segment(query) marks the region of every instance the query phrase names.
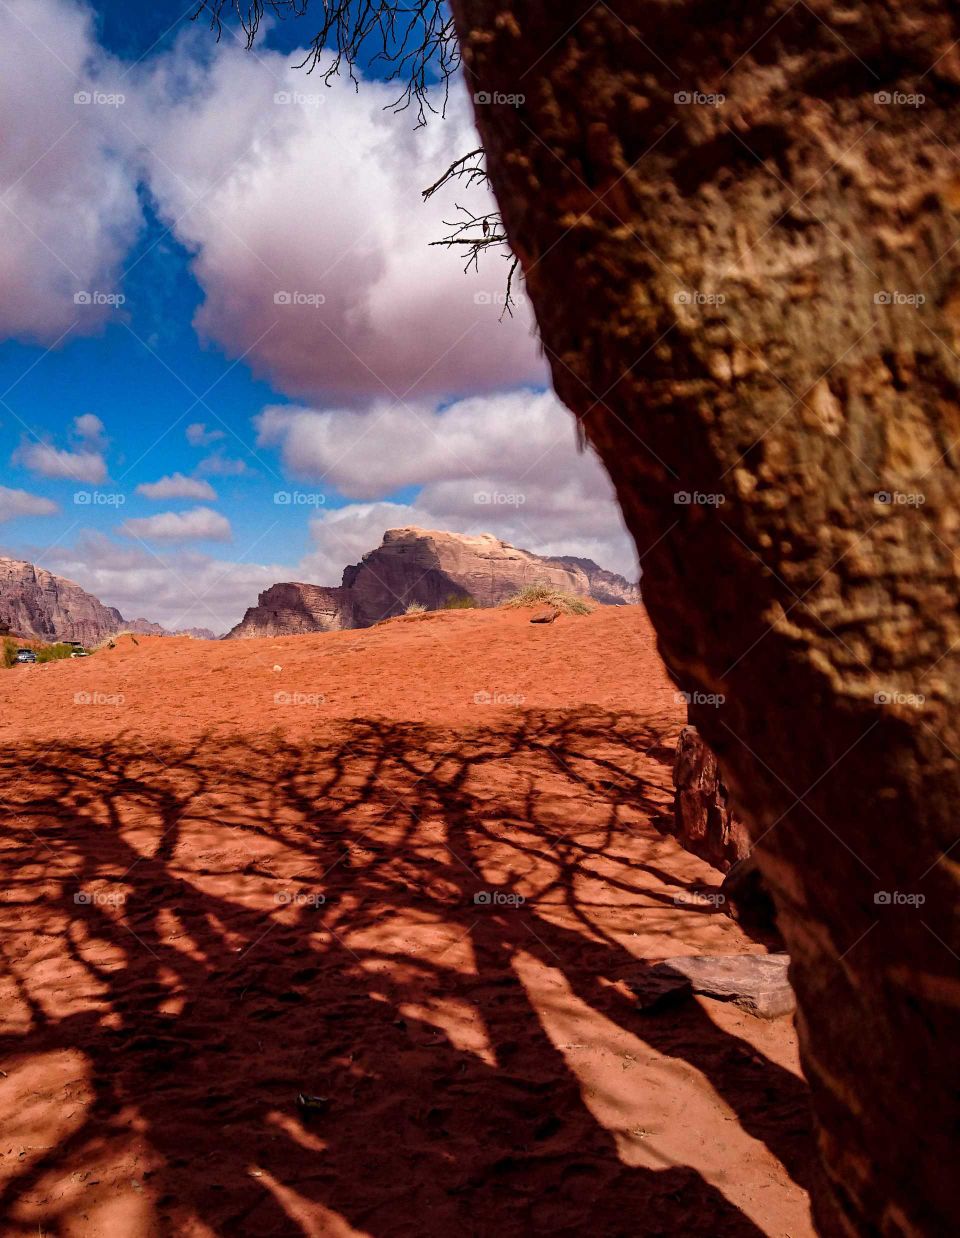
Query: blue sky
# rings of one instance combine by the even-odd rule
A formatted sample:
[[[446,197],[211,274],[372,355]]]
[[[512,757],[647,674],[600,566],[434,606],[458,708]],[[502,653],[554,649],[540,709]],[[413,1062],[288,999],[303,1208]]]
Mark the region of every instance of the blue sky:
[[[19,0],[10,38],[0,49],[0,104],[13,136],[0,152],[0,202],[6,208],[0,258],[10,291],[0,322],[0,551],[64,573],[131,617],[224,630],[275,579],[336,583],[343,568],[400,523],[490,532],[535,550],[586,554],[630,574],[633,560],[605,479],[594,458],[577,452],[569,416],[549,394],[528,308],[500,322],[505,259],[491,255],[479,272],[464,275],[456,255],[428,247],[455,208],[454,196],[423,206],[418,191],[475,141],[467,101],[459,82],[448,119],[415,131],[412,116],[385,108],[396,90],[375,80],[332,88],[292,67],[311,30],[309,19],[272,24],[250,54],[231,30],[219,42],[175,5],[134,5],[118,0]],[[486,210],[486,195],[455,198]]]

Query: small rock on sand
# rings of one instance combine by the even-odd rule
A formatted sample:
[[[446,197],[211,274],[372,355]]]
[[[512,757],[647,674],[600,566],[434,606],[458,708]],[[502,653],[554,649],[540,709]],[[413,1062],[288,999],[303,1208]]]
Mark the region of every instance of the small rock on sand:
[[[731,1002],[747,1012],[762,1018],[772,1019],[793,1012],[796,999],[788,979],[788,954],[759,955],[687,956],[666,960],[652,967],[648,975],[633,985],[638,995],[638,1009],[643,1013],[652,1013],[693,993]]]
[[[552,623],[558,618],[560,611],[556,607],[550,606],[546,606],[537,610],[531,617],[530,622],[546,624]]]

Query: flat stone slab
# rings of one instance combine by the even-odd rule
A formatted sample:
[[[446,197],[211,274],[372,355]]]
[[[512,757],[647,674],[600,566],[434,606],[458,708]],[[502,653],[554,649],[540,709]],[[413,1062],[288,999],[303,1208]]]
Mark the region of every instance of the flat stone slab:
[[[761,955],[686,956],[669,959],[653,966],[645,977],[632,986],[638,997],[638,1010],[643,1013],[654,1013],[695,993],[732,1003],[758,1017],[770,1019],[791,1013],[796,1007],[795,997],[788,979],[789,956],[785,953]]]
[[[535,612],[530,619],[530,623],[538,623],[547,624],[552,623],[558,618],[560,611],[556,607],[550,606],[544,606]]]

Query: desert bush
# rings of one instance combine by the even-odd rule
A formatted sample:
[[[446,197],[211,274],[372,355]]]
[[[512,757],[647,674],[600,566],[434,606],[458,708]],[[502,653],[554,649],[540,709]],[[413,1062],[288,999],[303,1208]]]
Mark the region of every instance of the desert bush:
[[[46,645],[36,649],[37,663],[44,663],[69,658],[74,651],[74,647],[70,645],[57,642],[51,645]]]
[[[500,604],[504,607],[515,608],[536,605],[546,605],[553,606],[562,613],[577,615],[591,614],[595,607],[589,600],[556,589],[546,584],[536,584],[527,587]]]
[[[424,604],[414,601],[409,604],[405,609],[404,614],[413,614],[426,613],[427,608]]]
[[[442,608],[446,610],[465,609],[472,609],[477,608],[477,604],[476,599],[467,594],[463,595],[451,594],[445,601]]]
[[[4,667],[8,668],[12,667],[15,663],[16,654],[19,646],[16,640],[6,636],[3,640],[2,658]]]

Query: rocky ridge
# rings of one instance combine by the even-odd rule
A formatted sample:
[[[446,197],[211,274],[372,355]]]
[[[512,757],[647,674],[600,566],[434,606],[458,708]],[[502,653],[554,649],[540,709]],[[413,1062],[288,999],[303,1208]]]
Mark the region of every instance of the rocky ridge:
[[[441,609],[451,597],[469,597],[479,606],[495,606],[529,585],[541,584],[609,605],[635,604],[640,600],[639,589],[624,578],[599,567],[592,561],[573,557],[542,557],[486,534],[470,535],[408,527],[386,531],[380,546],[364,555],[359,563],[345,568],[340,586],[327,587],[295,582],[277,584],[260,594],[257,606],[248,609],[242,621],[227,634],[228,639],[368,627],[383,619],[402,614],[412,602],[431,610]]]

